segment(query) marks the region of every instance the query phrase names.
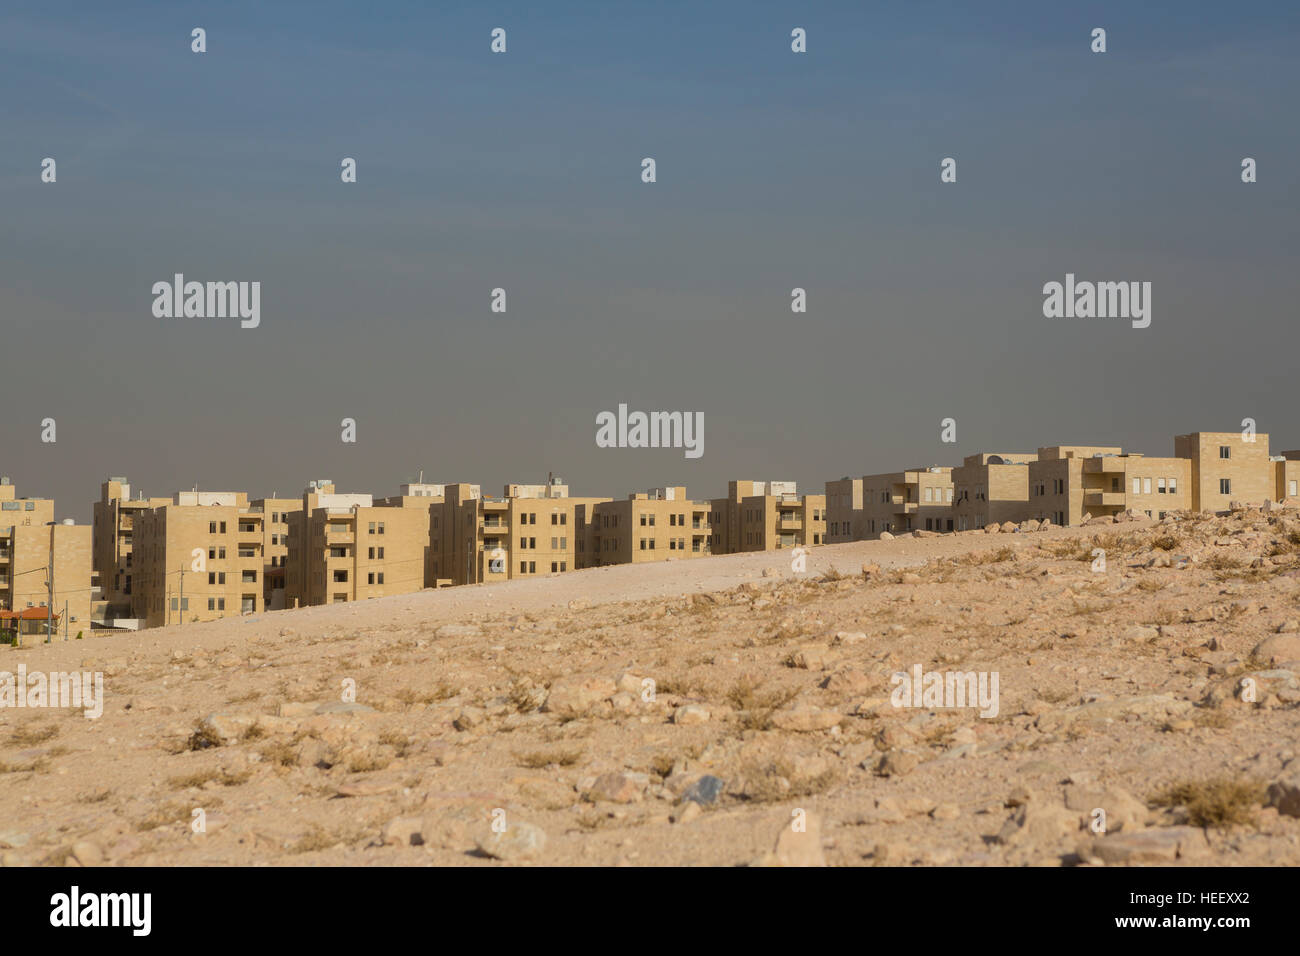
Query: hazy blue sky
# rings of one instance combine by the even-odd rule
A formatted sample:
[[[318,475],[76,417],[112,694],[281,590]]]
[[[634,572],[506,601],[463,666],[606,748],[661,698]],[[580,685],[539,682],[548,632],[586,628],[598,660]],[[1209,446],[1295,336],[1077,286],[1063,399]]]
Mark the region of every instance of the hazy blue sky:
[[[1149,454],[1171,454],[1174,433],[1257,422],[1276,450],[1300,447],[1297,400],[1300,15],[1294,3],[486,3],[67,3],[8,0],[0,10],[0,464],[26,495],[56,497],[60,515],[85,519],[103,477],[121,474],[155,496],[192,486],[296,495],[309,478],[332,477],[341,489],[389,494],[423,467],[427,480],[480,482],[488,492],[557,472],[576,494],[624,495],[657,484],[685,484],[694,498],[722,495],[728,477],[793,479],[815,492],[829,479],[1059,443],[1114,443]],[[1154,321],[1143,331],[1117,319],[1046,320],[1041,286],[1070,272],[1083,279],[1151,281]],[[235,319],[155,319],[150,286],[178,272],[190,279],[262,282],[261,328],[244,330]],[[597,449],[595,415],[622,402],[634,409],[703,412],[705,451]],[[941,445],[939,421],[957,418],[958,444]],[[793,286],[808,289],[809,313],[790,313]],[[939,183],[940,159],[957,159],[958,183]],[[340,183],[342,157],[358,159],[358,183]],[[508,53],[489,53],[490,30],[507,29]],[[489,312],[490,289],[507,289],[508,313]],[[1108,30],[1108,53],[1090,53],[1091,28]],[[808,30],[808,54],[789,51],[794,26]],[[358,444],[339,441],[344,416],[358,420]],[[642,157],[657,159],[658,183],[640,182]],[[1239,181],[1244,156],[1258,160],[1258,183]],[[42,418],[57,419],[57,444],[40,442]],[[45,156],[58,160],[58,183],[39,181]],[[208,53],[189,51],[194,26],[206,28]]]

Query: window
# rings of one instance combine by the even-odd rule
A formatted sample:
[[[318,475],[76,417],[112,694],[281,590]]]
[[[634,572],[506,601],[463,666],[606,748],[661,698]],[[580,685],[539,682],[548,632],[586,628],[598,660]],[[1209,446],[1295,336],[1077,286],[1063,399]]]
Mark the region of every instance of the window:
[[[1133,485],[1132,489],[1132,493],[1136,495],[1141,493],[1141,479],[1135,476],[1132,480]]]
[[[376,522],[369,522],[368,527],[368,534],[374,534],[376,530]]]
[[[1151,494],[1151,478],[1143,478],[1143,494]]]
[[[563,536],[560,539],[560,550],[567,550],[567,537]]]
[[[551,525],[557,525],[559,516],[558,513],[551,513]]]
[[[535,566],[536,568],[535,562],[529,562],[529,573],[535,573]]]
[[[550,546],[553,551],[558,549],[558,538],[552,537]]]
[[[1293,497],[1297,495],[1297,480],[1290,480],[1288,487],[1288,496]]]
[[[946,491],[946,502],[951,503],[953,499],[953,489],[949,487]]]
[[[378,534],[383,535],[385,532],[385,522],[378,522]]]
[[[551,573],[558,573],[558,562],[553,561],[551,564]]]
[[[375,548],[371,546],[368,550],[368,558],[371,560],[375,559]]]
[[[1230,446],[1219,446],[1219,455],[1220,459],[1229,459],[1231,456],[1231,451]]]
[[[1177,478],[1168,478],[1168,494],[1177,494]]]
[[[217,534],[217,523],[214,521],[209,523],[209,534]]]
[[[527,540],[529,541],[528,547],[531,549],[536,549],[536,538],[531,537]]]
[[[527,546],[527,538],[521,537],[520,540],[520,546],[519,544],[520,549],[525,549]]]
[[[1157,494],[1167,494],[1166,484],[1166,480],[1163,478],[1157,478]]]
[[[384,560],[385,556],[385,548],[381,546],[377,548],[377,556],[379,560]]]
[[[527,569],[527,562],[521,561],[519,570],[521,574],[526,573]]]
[[[933,489],[927,486],[925,489],[925,502],[931,502],[932,500]]]
[[[560,562],[560,572],[567,572],[567,562]]]
[[[1231,480],[1228,478],[1221,478],[1219,481],[1220,495],[1227,495],[1231,493]]]

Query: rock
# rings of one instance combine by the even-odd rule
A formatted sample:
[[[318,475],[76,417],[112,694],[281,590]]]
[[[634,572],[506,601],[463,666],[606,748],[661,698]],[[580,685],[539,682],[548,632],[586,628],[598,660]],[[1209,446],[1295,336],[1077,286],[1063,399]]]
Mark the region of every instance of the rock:
[[[689,823],[696,819],[704,813],[699,803],[695,802],[687,802],[674,813],[671,818],[674,823],[683,824]]]
[[[828,648],[820,644],[806,644],[796,649],[791,655],[790,662],[797,668],[813,670],[823,670],[830,662],[832,654]]]
[[[26,832],[14,830],[4,830],[0,832],[0,848],[11,849],[21,848],[30,842],[30,834]]]
[[[791,709],[777,712],[773,718],[773,724],[780,729],[804,732],[815,732],[829,729],[842,722],[843,716],[835,711],[824,709],[808,704],[800,704]]]
[[[608,773],[599,775],[584,795],[591,802],[608,802],[626,804],[641,800],[644,788],[628,774],[620,773]]]
[[[865,642],[867,639],[865,632],[856,632],[838,631],[834,637],[834,643],[838,645],[851,646]]]
[[[826,863],[821,844],[821,820],[818,814],[800,809],[794,812],[802,815],[802,827],[796,830],[795,825],[801,818],[794,818],[791,823],[784,824],[777,837],[774,849],[754,864],[761,866],[796,867],[825,867]]]
[[[1106,832],[1132,832],[1145,826],[1148,815],[1148,807],[1122,788],[1112,788],[1105,790],[1085,784],[1072,784],[1066,787],[1065,804],[1067,808],[1083,815],[1085,825],[1091,824],[1093,811],[1099,808],[1105,812]]]
[[[1300,621],[1293,619],[1289,619],[1279,624],[1276,629],[1276,633],[1281,634],[1292,634],[1300,632]]]
[[[1200,829],[1188,826],[1163,827],[1132,832],[1111,833],[1081,844],[1078,854],[1085,859],[1101,861],[1108,864],[1147,863],[1165,862],[1192,855],[1206,847],[1205,835]]]
[[[1158,637],[1159,633],[1156,627],[1141,625],[1132,625],[1125,629],[1121,637],[1126,641],[1131,642],[1144,641],[1154,639]]]
[[[911,772],[919,765],[919,758],[913,753],[903,750],[893,750],[883,756],[877,764],[876,772],[883,776],[901,776]]]
[[[894,539],[894,535],[889,532],[885,531],[880,533],[879,540],[884,540],[886,541]]]
[[[993,534],[1000,533],[1002,529],[997,523],[990,523],[984,529],[985,534]]]
[[[568,601],[567,608],[572,611],[583,610],[591,607],[591,603],[588,599],[582,598]]]
[[[562,718],[575,718],[585,715],[597,705],[614,695],[617,690],[615,683],[607,678],[591,677],[585,679],[573,678],[562,678],[555,681],[551,686],[542,710]]]
[[[1107,515],[1102,515],[1091,518],[1086,524],[1090,525],[1114,524],[1114,520],[1113,516]]]
[[[696,704],[689,704],[678,707],[673,714],[673,723],[684,726],[706,724],[711,718],[710,712],[706,707]]]
[[[763,568],[762,576],[765,578],[776,577],[779,573],[776,569],[769,567]]]
[[[1269,784],[1266,805],[1277,808],[1279,814],[1294,817],[1300,817],[1300,768],[1286,777]],[[1295,766],[1294,760],[1291,766]]]
[[[545,848],[546,834],[539,826],[524,822],[512,822],[501,832],[492,831],[475,839],[475,844],[480,853],[506,862],[531,860],[537,858]]]
[[[936,820],[953,820],[957,819],[962,815],[959,809],[954,803],[941,802],[931,811],[930,816]]]
[[[1028,519],[1021,522],[1018,527],[1021,532],[1035,532],[1039,530],[1040,524],[1038,520],[1034,519]]]
[[[229,714],[211,713],[200,722],[195,734],[195,748],[200,749],[204,746],[229,746],[240,742],[256,723],[258,718],[254,715]]]
[[[94,842],[82,840],[73,844],[71,850],[72,857],[83,867],[100,866],[104,861],[104,855],[102,849]]]
[[[1000,527],[1002,533],[1014,533],[1017,529],[1017,525],[1013,522],[1007,521],[1002,523]]]
[[[882,573],[879,564],[873,563],[864,563],[861,567],[862,575],[869,579],[878,578]]]
[[[486,713],[482,708],[467,706],[460,709],[453,721],[453,725],[457,730],[466,731],[482,725],[486,719]]]
[[[835,672],[822,683],[822,687],[838,695],[859,695],[864,694],[870,690],[875,682],[866,674],[859,669],[850,668]]]
[[[381,834],[382,843],[386,846],[414,846],[423,845],[423,821],[417,817],[403,816],[390,820],[384,827]]]
[[[1280,633],[1261,642],[1252,650],[1252,657],[1267,663],[1288,660],[1300,660],[1300,634]]]
[[[639,699],[643,689],[643,683],[644,677],[636,675],[630,672],[625,672],[618,679],[616,686],[619,691],[627,693]]]
[[[702,805],[710,805],[714,803],[723,790],[724,782],[721,778],[711,775],[704,775],[686,787],[681,796],[681,802],[692,802]]]
[[[900,575],[900,584],[913,585],[919,584],[922,582],[922,578],[917,574],[913,572],[906,572]]]
[[[1064,807],[1038,800],[1032,800],[1021,805],[1006,821],[996,837],[997,842],[1011,846],[1031,845],[1037,848],[1051,849],[1078,831],[1079,823],[1077,815]]]

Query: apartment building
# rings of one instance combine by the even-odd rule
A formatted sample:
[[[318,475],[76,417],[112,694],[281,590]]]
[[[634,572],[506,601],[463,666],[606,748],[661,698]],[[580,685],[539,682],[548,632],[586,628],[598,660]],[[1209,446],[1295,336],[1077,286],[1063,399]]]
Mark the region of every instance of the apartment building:
[[[1267,433],[1256,433],[1250,441],[1239,432],[1198,432],[1175,437],[1175,456],[1191,461],[1191,508],[1200,511],[1225,512],[1236,501],[1258,504],[1276,495],[1276,467],[1269,454],[1269,441]]]
[[[772,550],[826,543],[826,495],[798,495],[796,482],[778,481],[765,482],[737,480],[729,482],[727,498],[711,500],[711,523],[714,529],[710,545],[714,554]]]
[[[71,636],[91,628],[91,608],[96,589],[93,579],[92,530],[89,525],[76,525],[71,521],[55,522],[53,499],[19,498],[9,478],[0,478],[0,630],[26,635],[46,635],[49,630]]]
[[[135,517],[133,548],[136,581],[132,596],[132,616],[148,627],[199,622],[264,611],[263,582],[264,515],[251,509],[244,492],[191,492],[176,493],[169,503],[139,512]]]
[[[990,523],[1017,522],[1027,519],[1029,498],[1029,462],[1036,460],[1036,455],[1025,453],[980,453],[964,457],[962,465],[950,470],[954,494],[952,510],[955,531],[981,529]]]
[[[1300,450],[1284,452],[1272,458],[1275,470],[1275,489],[1274,500],[1281,500],[1285,498],[1295,499],[1300,496]]]
[[[644,493],[635,493],[622,500],[604,500],[591,506],[590,551],[584,558],[582,566],[587,567],[695,558],[715,553],[711,544],[713,504],[707,501],[694,501],[688,498],[684,485],[651,489]]]
[[[934,466],[862,477],[863,502],[859,521],[864,539],[877,539],[882,532],[897,534],[920,530],[940,532],[954,531],[953,505],[954,493],[951,467]]]
[[[826,511],[826,542],[831,544],[863,540],[867,535],[864,525],[864,479],[845,477],[837,481],[827,481],[825,487]]]
[[[263,603],[265,610],[278,610],[287,607],[287,578],[288,540],[291,517],[301,512],[302,499],[270,497],[255,499],[251,502],[250,511],[262,513]]]
[[[1130,510],[1142,512],[1153,518],[1163,518],[1167,512],[1191,508],[1191,462],[1178,458],[1148,457],[1134,453],[1125,454],[1118,446],[1053,446],[1038,449],[1037,460],[1029,464],[1030,498],[1026,517],[1062,525],[1078,525],[1085,516],[1111,515]]]
[[[131,485],[126,477],[111,477],[102,483],[100,500],[93,502],[93,569],[101,589],[93,615],[97,626],[134,628],[139,622],[132,616],[135,570],[133,563],[134,526],[138,516],[149,509],[171,503],[171,498],[148,498],[141,493],[133,500]]]
[[[406,593],[423,589],[430,542],[430,500],[406,495],[377,504],[369,493],[337,493],[332,482],[327,479],[311,482],[303,494],[300,511],[289,511],[284,599],[289,607],[349,602]]]

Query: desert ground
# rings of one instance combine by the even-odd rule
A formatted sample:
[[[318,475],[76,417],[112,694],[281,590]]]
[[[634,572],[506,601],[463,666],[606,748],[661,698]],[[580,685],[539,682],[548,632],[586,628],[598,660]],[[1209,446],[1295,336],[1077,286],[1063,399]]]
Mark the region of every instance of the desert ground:
[[[790,551],[609,568],[131,633],[95,632],[82,640],[0,648],[0,672],[98,671],[104,675],[103,716],[90,720],[77,709],[0,709],[0,861],[5,865],[596,865],[1067,866],[1300,864],[1300,511],[1273,507],[1217,516],[1185,514],[1072,528],[911,536],[810,549],[805,571],[792,570]],[[894,673],[922,671],[998,674],[997,716],[932,700],[896,707]]]

